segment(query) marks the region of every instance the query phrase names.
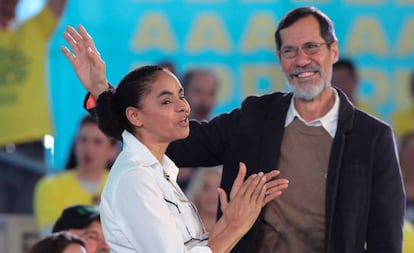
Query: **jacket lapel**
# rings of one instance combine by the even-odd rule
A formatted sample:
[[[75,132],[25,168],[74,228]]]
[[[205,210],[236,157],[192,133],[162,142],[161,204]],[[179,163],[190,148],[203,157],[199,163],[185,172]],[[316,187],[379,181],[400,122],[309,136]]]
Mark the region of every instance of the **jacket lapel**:
[[[332,226],[337,195],[337,190],[338,186],[343,154],[346,143],[346,139],[348,132],[352,131],[355,108],[349,101],[341,91],[337,89],[340,101],[340,105],[338,119],[338,124],[337,131],[332,145],[327,177],[326,188],[326,235],[325,239],[326,243],[326,252],[329,252],[329,243],[332,232]]]
[[[269,171],[273,169],[279,169],[277,167],[280,155],[280,148],[283,136],[284,131],[284,127],[286,116],[292,97],[292,93],[286,93],[285,95],[277,97],[270,106],[264,121],[261,136],[261,142],[260,151],[261,155],[260,164],[261,168],[265,171]]]

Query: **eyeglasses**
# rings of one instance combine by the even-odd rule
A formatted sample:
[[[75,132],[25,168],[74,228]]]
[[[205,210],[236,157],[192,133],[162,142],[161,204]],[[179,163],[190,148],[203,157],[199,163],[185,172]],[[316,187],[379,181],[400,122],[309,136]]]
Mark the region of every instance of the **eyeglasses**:
[[[322,45],[329,45],[332,43],[330,42],[324,42],[320,43],[314,42],[308,42],[306,43],[305,43],[300,47],[306,55],[312,55],[317,53]],[[289,59],[293,58],[297,56],[299,51],[299,48],[294,46],[285,46],[287,47],[283,47],[280,51],[281,56],[284,58]]]

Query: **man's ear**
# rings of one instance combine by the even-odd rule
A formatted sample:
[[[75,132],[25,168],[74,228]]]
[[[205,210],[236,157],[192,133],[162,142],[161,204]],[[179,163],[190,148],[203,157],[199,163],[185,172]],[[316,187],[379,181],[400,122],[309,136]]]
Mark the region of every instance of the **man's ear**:
[[[329,46],[331,47],[332,57],[333,57],[332,59],[333,63],[336,63],[338,61],[339,57],[339,52],[338,43],[339,42],[335,41]]]
[[[138,127],[142,127],[143,126],[143,122],[141,120],[141,115],[139,109],[135,107],[130,106],[126,108],[125,113],[126,117],[130,123],[134,126]]]
[[[277,58],[278,58],[278,59],[280,63],[281,59],[280,51],[276,49],[275,51],[274,51]]]

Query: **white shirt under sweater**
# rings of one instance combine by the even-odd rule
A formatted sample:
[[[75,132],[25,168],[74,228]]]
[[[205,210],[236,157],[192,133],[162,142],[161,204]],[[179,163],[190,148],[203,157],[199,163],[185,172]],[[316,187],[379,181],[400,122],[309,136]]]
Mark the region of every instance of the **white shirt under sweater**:
[[[308,126],[313,126],[317,127],[322,126],[328,133],[334,139],[336,132],[339,113],[339,109],[340,103],[339,96],[337,90],[331,87],[334,94],[335,100],[333,107],[323,116],[310,122],[306,122],[300,115],[297,111],[294,104],[294,96],[291,100],[291,103],[288,110],[285,122],[285,127],[287,127],[294,119],[296,117]]]
[[[112,252],[121,253],[138,252],[146,253],[150,252],[175,253],[187,252],[196,253],[211,253],[211,249],[207,245],[207,236],[195,210],[175,182],[179,170],[172,161],[164,154],[161,164],[144,145],[128,132],[124,131],[122,135],[123,141],[123,149],[112,167],[102,194],[100,208],[102,224],[105,238],[110,247]],[[165,179],[164,172],[169,176],[169,180]],[[205,239],[202,241],[190,239]]]

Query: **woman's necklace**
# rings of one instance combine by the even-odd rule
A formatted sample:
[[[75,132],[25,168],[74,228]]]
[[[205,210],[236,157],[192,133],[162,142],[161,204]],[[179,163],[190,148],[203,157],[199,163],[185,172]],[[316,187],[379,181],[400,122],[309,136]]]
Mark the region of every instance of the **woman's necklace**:
[[[163,170],[163,174],[164,178],[168,181],[170,181],[170,176],[165,170],[164,168]]]

